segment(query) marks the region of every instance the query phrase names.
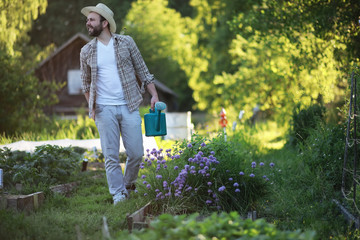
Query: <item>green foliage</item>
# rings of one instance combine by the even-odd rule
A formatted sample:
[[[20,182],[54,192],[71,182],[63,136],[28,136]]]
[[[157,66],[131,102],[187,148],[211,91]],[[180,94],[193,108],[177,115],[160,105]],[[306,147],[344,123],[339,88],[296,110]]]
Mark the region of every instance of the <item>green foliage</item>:
[[[301,105],[299,103],[293,110],[291,125],[291,129],[289,135],[289,143],[294,146],[295,146],[306,141],[310,133],[309,131],[317,127],[318,123],[324,122],[325,109],[322,105],[316,104],[312,105],[305,109],[301,109]]]
[[[43,189],[43,187],[66,182],[72,174],[76,174],[80,172],[80,162],[82,159],[81,154],[74,152],[72,148],[66,148],[48,145],[44,145],[36,148],[35,152],[33,154],[19,151],[12,152],[9,148],[0,149],[0,167],[4,172],[4,179],[5,189],[11,189],[17,182],[34,188],[32,189]]]
[[[249,219],[245,220],[236,212],[218,214],[214,213],[207,217],[203,218],[198,215],[200,214],[193,214],[189,216],[184,215],[172,216],[168,214],[164,214],[160,216],[150,224],[150,228],[142,231],[134,231],[131,235],[124,231],[117,239],[148,239],[150,240],[161,239],[241,239],[307,239],[305,240],[315,239],[315,232],[311,231],[302,232],[300,231],[282,231],[277,229],[276,226],[268,223],[263,219],[253,221]]]
[[[264,217],[267,221],[275,224],[278,228],[283,230],[310,229],[316,230],[318,236],[322,239],[329,239],[346,233],[348,226],[339,209],[333,201],[333,199],[340,199],[340,193],[335,190],[335,182],[326,177],[326,172],[320,168],[314,169],[302,160],[306,158],[300,154],[293,147],[287,146],[279,150],[274,150],[261,157],[266,161],[273,161],[277,167],[277,173],[270,178],[273,183],[269,194],[265,197],[257,210],[257,214]],[[310,155],[312,151],[308,151],[307,156],[313,159]],[[334,163],[336,160],[329,158],[328,161]],[[341,177],[341,172],[336,173]],[[331,167],[336,169],[336,166]]]
[[[19,62],[23,59],[11,57],[3,51],[0,50],[0,76],[2,76],[2,80],[0,84],[0,101],[2,105],[0,109],[0,132],[3,133],[12,134],[16,131],[21,131],[30,130],[34,122],[38,122],[44,117],[42,107],[48,106],[56,102],[55,92],[60,86],[57,84],[49,82],[40,82],[31,74],[26,73],[27,69],[23,69],[24,62]]]
[[[1,14],[0,17],[0,49],[5,50],[7,54],[14,55],[14,46],[16,42],[18,42],[26,37],[26,33],[30,30],[32,25],[32,21],[36,19],[39,15],[44,13],[46,9],[47,5],[47,0],[2,0],[0,3]]]
[[[331,183],[338,192],[340,190],[342,179],[342,172],[344,152],[345,146],[344,147],[345,139],[345,129],[340,125],[326,125],[322,123],[318,123],[317,126],[312,129],[308,129],[308,137],[300,144],[301,154],[301,160],[316,174],[320,174],[324,176],[325,180]]]

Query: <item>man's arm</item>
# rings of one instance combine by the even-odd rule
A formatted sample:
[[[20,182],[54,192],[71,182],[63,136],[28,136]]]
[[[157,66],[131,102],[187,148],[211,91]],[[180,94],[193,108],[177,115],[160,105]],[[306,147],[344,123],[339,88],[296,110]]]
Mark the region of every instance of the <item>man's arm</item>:
[[[151,109],[154,110],[155,103],[159,101],[157,91],[154,83],[150,83],[146,86],[148,91],[151,95],[152,96],[151,101]]]

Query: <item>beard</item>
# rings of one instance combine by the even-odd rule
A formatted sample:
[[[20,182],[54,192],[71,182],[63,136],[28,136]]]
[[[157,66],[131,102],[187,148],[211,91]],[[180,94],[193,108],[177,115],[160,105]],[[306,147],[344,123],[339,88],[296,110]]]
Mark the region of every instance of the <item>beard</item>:
[[[97,37],[102,33],[103,29],[100,23],[99,25],[92,27],[88,27],[88,31],[89,35],[93,37]]]

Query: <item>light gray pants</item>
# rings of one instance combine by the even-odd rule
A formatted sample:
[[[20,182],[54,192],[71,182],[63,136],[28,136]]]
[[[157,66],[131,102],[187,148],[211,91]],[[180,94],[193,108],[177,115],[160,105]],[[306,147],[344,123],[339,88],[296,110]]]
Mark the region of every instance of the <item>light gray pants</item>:
[[[95,112],[95,122],[99,132],[102,150],[105,160],[105,165],[106,173],[110,194],[114,195],[120,192],[128,194],[126,188],[126,187],[136,182],[139,170],[139,168],[144,152],[141,125],[141,118],[138,110],[130,112],[127,105],[118,105],[114,106],[110,105],[97,105]],[[124,174],[123,176],[119,158],[120,142],[120,132],[127,156]]]

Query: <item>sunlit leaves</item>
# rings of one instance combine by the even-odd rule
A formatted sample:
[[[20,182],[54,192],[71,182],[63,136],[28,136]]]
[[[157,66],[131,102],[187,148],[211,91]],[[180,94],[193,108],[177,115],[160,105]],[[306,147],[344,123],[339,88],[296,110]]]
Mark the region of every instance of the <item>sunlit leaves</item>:
[[[44,14],[47,6],[47,0],[2,0],[0,3],[0,45],[7,50],[8,53],[13,54],[14,52],[14,46],[15,42],[26,36],[32,25],[32,21],[36,19],[39,14]]]

